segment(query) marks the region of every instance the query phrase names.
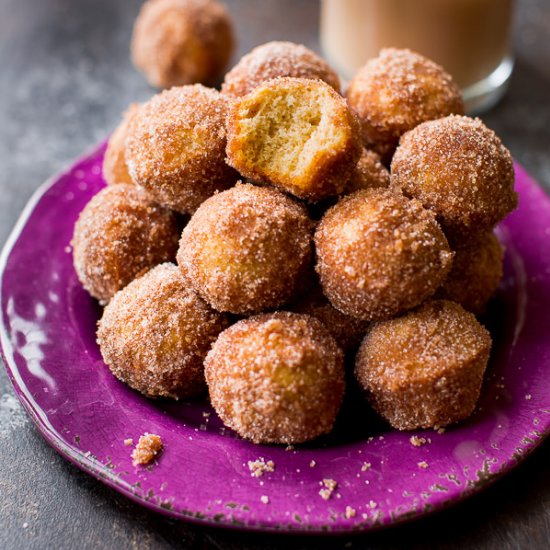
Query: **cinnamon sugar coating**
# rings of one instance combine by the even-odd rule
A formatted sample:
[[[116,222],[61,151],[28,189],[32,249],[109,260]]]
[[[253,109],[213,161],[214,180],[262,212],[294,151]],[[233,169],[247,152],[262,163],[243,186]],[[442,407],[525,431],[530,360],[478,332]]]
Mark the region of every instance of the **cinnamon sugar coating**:
[[[166,263],[158,266],[117,293],[105,309],[98,326],[97,339],[104,361],[117,378],[148,397],[189,398],[202,393],[205,388],[203,361],[211,345],[221,331],[228,327],[228,321],[224,315],[214,311],[195,294],[184,281],[176,265]]]
[[[315,79],[323,80],[338,92],[340,91],[340,79],[325,60],[303,45],[290,42],[273,41],[258,46],[242,57],[238,63],[226,74],[221,91],[231,97],[241,97],[247,94],[259,85],[268,80],[279,77],[289,77]]]
[[[211,306],[218,310],[239,314],[255,313],[278,307],[288,301],[302,285],[311,265],[311,223],[304,208],[295,201],[276,190],[247,184],[239,184],[233,188],[213,196],[202,204],[186,226],[182,234],[177,260],[182,272],[189,283]]]
[[[452,256],[448,243],[432,212],[423,208],[420,203],[384,189],[369,189],[344,197],[324,215],[315,233],[317,260],[316,268],[325,294],[335,308],[346,314],[365,321],[389,318],[416,306],[434,294],[445,278],[451,266]]]
[[[454,242],[463,242],[472,234],[490,230],[517,206],[518,197],[514,189],[514,172],[511,154],[492,130],[488,129],[481,120],[460,116],[450,116],[442,119],[424,123],[404,135],[392,161],[391,170],[391,187],[402,191],[405,195],[416,198],[426,207],[434,211],[449,238]]]
[[[369,150],[363,148],[360,158],[348,182],[344,192],[348,194],[359,190],[375,188],[388,188],[390,184],[390,174],[386,167],[382,164],[380,156],[376,152]]]
[[[139,108],[139,103],[132,103],[123,114],[122,120],[118,126],[110,136],[103,160],[103,177],[108,184],[128,183],[129,184],[133,183],[129,173],[125,158],[126,142],[126,138],[130,121]]]
[[[369,325],[369,322],[359,320],[341,312],[331,305],[327,298],[325,297],[319,284],[314,284],[296,303],[292,305],[291,310],[297,313],[308,314],[318,319],[323,323],[339,346],[344,352],[348,352],[356,350],[365,334]]]
[[[233,27],[228,11],[223,4],[214,0],[148,0],[143,5],[134,25],[131,48],[132,58],[136,67],[142,71],[151,85],[160,88],[196,83],[213,84],[220,79],[229,62],[235,46]]]
[[[361,154],[361,143],[358,122],[342,97],[323,81],[298,78],[277,78],[262,84],[245,96],[233,101],[227,121],[228,133],[227,153],[228,163],[244,176],[258,182],[270,183],[300,198],[316,201],[340,194],[344,189]]]
[[[142,190],[130,184],[120,184],[104,188],[90,200],[81,213],[76,223],[72,242],[74,267],[78,277],[84,288],[103,304],[108,302],[116,292],[157,264],[174,259],[177,252],[179,229],[175,215],[168,210],[152,202]]]
[[[362,387],[366,390],[368,399],[377,412],[395,428],[401,430],[442,427],[467,418],[473,411],[478,398],[492,343],[488,332],[473,315],[454,302],[438,300],[425,303],[419,308],[401,317],[375,324],[364,339],[356,359],[356,377]]]
[[[226,141],[225,121],[228,101],[215,90],[198,84],[173,88],[156,95],[141,107],[130,121],[126,143],[126,161],[133,181],[144,188],[152,198],[161,204],[182,213],[193,213],[202,202],[216,191],[226,189],[235,183],[238,175],[224,162]]]
[[[442,286],[437,293],[437,297],[447,299],[459,303],[467,310],[478,315],[484,313],[488,302],[498,286],[503,274],[503,260],[504,250],[495,234],[490,231],[476,236],[473,240],[454,248],[455,254],[452,267]]]
[[[436,119],[452,114],[463,114],[464,107],[460,91],[450,75],[440,66],[432,61],[408,49],[387,48],[382,50],[377,57],[370,60],[360,69],[350,83],[347,94],[350,106],[358,113],[361,123],[363,141],[366,147],[379,153],[385,162],[389,161],[398,143],[400,136],[425,121]]]
[[[257,443],[272,443],[293,444],[305,442],[331,430],[342,401],[344,389],[344,375],[343,354],[323,324],[311,316],[284,312],[255,316],[238,322],[222,333],[209,352],[205,362],[205,373],[212,405],[224,423],[243,437]]]

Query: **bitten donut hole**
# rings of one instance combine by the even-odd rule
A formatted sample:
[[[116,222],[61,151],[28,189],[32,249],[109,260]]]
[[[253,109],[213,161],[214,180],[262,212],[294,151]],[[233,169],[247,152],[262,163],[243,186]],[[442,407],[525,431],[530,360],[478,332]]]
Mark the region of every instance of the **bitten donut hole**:
[[[302,173],[310,172],[319,156],[330,155],[331,149],[340,147],[347,137],[344,131],[331,123],[332,109],[326,90],[303,90],[294,89],[275,93],[269,90],[260,98],[261,102],[247,106],[248,111],[241,121],[241,131],[247,136],[246,145],[249,150],[245,153],[261,171],[278,175],[283,178],[293,180],[294,184],[299,185]]]

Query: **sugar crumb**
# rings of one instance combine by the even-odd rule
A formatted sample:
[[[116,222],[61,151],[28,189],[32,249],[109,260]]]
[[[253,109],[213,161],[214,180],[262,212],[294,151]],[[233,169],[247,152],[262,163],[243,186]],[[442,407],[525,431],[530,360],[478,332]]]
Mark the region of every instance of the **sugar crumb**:
[[[332,494],[337,487],[337,482],[332,479],[324,479],[319,483],[324,487],[319,490],[319,494],[325,501],[331,498]]]
[[[370,469],[371,467],[371,463],[365,461],[361,467],[361,471],[364,472]]]
[[[356,516],[356,510],[353,508],[349,506],[346,506],[345,511],[345,518],[348,519],[352,518]]]
[[[124,440],[124,444],[125,446],[129,446],[133,445],[133,440],[132,438],[128,438]]]
[[[263,456],[254,461],[248,461],[248,467],[251,473],[252,477],[261,477],[265,473],[272,473],[275,469],[275,464],[271,459],[266,462]]]
[[[416,447],[420,447],[428,443],[427,439],[423,437],[419,437],[415,435],[412,435],[409,440],[412,445]]]
[[[418,467],[425,469],[429,467],[428,463],[426,461],[422,461],[417,463]]]
[[[263,504],[268,504],[270,501],[269,497],[266,495],[262,495],[260,499]]]
[[[310,467],[312,468],[316,466],[316,462],[315,460],[311,460],[309,464]]]

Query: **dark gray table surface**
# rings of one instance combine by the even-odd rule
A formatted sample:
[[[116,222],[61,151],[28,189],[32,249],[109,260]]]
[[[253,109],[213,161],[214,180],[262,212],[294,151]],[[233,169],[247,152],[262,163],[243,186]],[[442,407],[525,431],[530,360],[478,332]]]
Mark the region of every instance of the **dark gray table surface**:
[[[550,544],[550,444],[544,444],[517,469],[483,493],[451,509],[420,521],[373,534],[350,537],[290,537],[227,531],[176,522],[141,508],[67,463],[43,441],[17,401],[3,368],[0,373],[0,549],[67,548],[222,548],[226,549],[325,548],[548,548]],[[133,100],[146,100],[153,92],[130,64],[128,50],[131,28],[141,0],[0,0],[0,244],[4,242],[29,196],[43,181],[100,140],[116,125],[121,111]],[[518,61],[508,95],[484,120],[497,131],[516,157],[550,192],[550,0],[519,0],[513,40]],[[237,23],[240,54],[269,39],[290,39],[318,49],[317,29],[318,7],[317,0],[227,0]]]

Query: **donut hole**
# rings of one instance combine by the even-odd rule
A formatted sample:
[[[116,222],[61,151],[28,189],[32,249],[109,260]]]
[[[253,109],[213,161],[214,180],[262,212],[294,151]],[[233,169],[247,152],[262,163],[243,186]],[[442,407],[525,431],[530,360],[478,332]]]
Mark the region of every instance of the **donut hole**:
[[[183,231],[178,254],[178,262],[185,276],[197,293],[215,309],[240,315],[259,312],[278,307],[289,301],[306,282],[311,258],[311,225],[304,208],[277,190],[255,186],[239,184],[233,188],[218,194],[203,203]]]
[[[467,312],[458,304],[444,300],[433,300],[400,317],[374,324],[363,341],[356,358],[355,375],[373,408],[395,428],[401,430],[423,429],[446,426],[467,418],[472,413],[478,399],[491,348],[491,338],[489,332],[478,322],[473,314]]]
[[[224,423],[243,437],[257,443],[297,444],[311,440],[331,431],[342,402],[345,384],[345,373],[342,353],[322,323],[313,317],[287,312],[278,312],[251,317],[234,324],[220,335],[212,347],[205,361],[205,373],[212,405]]]
[[[306,180],[303,174],[309,174],[313,171],[321,171],[323,163],[320,159],[326,160],[332,158],[334,150],[338,151],[345,147],[350,132],[333,122],[338,115],[337,107],[328,89],[322,88],[309,88],[290,86],[286,90],[266,88],[261,94],[256,94],[242,106],[239,132],[245,137],[243,154],[253,162],[258,170],[270,176],[292,181],[293,185],[300,187],[307,187],[311,176]]]

